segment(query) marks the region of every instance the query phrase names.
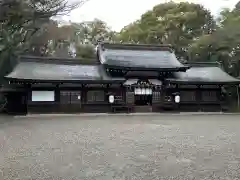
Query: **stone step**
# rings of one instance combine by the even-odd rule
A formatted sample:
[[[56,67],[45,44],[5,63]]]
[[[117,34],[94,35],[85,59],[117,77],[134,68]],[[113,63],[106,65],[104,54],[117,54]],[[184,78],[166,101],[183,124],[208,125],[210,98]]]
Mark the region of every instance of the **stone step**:
[[[135,106],[134,109],[135,112],[152,112],[152,106]]]

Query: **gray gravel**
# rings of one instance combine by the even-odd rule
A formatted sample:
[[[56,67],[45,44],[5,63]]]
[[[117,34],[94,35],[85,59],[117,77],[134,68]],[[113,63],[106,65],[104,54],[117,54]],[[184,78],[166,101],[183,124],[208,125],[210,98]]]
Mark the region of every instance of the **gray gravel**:
[[[153,116],[126,116],[64,117],[7,118],[1,120],[0,129],[0,180],[73,180],[130,180],[134,179],[139,180],[158,180],[162,179],[171,180],[209,179],[236,180],[240,179],[240,116],[236,115],[208,115],[170,116],[172,115],[160,116],[155,115]]]

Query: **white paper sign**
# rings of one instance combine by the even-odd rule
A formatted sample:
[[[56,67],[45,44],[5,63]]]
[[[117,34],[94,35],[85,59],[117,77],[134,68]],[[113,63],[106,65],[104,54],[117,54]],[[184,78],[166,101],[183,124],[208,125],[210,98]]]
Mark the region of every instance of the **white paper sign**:
[[[114,96],[112,95],[109,96],[109,101],[110,103],[114,103]]]
[[[181,96],[177,95],[175,97],[175,103],[179,103],[180,101],[180,97]]]

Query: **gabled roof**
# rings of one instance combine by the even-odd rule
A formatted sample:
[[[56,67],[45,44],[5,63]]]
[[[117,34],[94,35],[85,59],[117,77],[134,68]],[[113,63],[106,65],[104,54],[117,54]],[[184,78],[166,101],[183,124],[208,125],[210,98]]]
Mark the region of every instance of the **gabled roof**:
[[[114,44],[104,43],[99,45],[98,50],[99,58],[101,63],[108,66],[118,68],[127,68],[133,70],[145,70],[143,69],[151,70],[182,71],[186,71],[187,67],[180,63],[177,59],[174,53],[169,45],[150,45],[128,44]]]
[[[168,81],[173,82],[179,83],[198,84],[239,84],[240,82],[240,80],[237,79],[229,75],[221,69],[217,63],[197,63],[193,64],[188,64],[192,67],[185,72],[175,72],[174,74],[174,78],[167,79]]]
[[[39,61],[39,58],[33,59],[26,58],[22,57],[20,61],[16,66],[11,73],[4,77],[10,79],[21,80],[42,81],[46,82],[47,81],[63,81],[67,82],[74,81],[82,82],[86,81],[88,82],[90,81],[94,83],[94,81],[99,82],[99,81],[104,82],[108,82],[113,81],[111,82],[123,81],[126,79],[122,78],[112,78],[107,75],[102,65],[80,64],[82,63],[74,59],[70,60],[70,59],[61,61],[56,59],[47,61]]]

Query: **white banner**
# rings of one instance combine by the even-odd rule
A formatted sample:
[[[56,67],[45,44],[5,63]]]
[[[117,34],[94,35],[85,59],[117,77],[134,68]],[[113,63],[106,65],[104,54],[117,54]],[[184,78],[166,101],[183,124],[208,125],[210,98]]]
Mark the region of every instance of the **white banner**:
[[[141,95],[141,88],[135,88],[135,93],[134,91],[135,95]]]
[[[134,93],[136,95],[152,95],[152,89],[150,88],[135,88]]]
[[[144,95],[146,94],[146,89],[144,88],[141,89],[141,94]]]
[[[32,101],[35,102],[51,102],[55,101],[55,95],[54,91],[32,91]]]

